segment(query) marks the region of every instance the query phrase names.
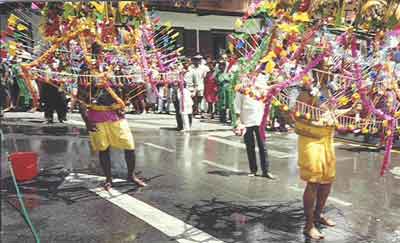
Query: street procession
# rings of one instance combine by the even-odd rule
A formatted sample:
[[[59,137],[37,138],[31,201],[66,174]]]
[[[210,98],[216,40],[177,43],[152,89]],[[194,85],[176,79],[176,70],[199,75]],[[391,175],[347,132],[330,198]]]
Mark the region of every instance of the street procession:
[[[161,242],[262,242],[391,243],[400,242],[400,0],[161,0],[105,1],[4,1],[0,2],[0,63],[1,209],[0,238],[2,242]]]

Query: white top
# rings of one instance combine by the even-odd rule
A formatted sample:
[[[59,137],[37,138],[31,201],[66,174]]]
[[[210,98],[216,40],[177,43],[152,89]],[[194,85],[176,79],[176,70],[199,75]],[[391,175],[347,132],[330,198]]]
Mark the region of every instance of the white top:
[[[153,88],[150,83],[146,83],[146,99],[148,103],[153,104],[157,103],[157,98],[158,98],[156,93],[154,92]]]
[[[183,107],[182,104],[182,98],[181,93],[178,89],[178,95],[180,111],[181,114],[192,114],[193,112],[193,101],[191,97],[191,92],[186,88],[184,88],[182,94],[183,92]]]
[[[240,114],[240,122],[246,127],[258,126],[261,124],[264,112],[264,107],[265,107],[264,103],[261,102],[244,95],[239,93],[237,93],[235,99],[234,105],[236,114]]]
[[[195,88],[196,89],[202,93],[204,90],[204,80],[207,74],[210,70],[208,66],[204,65],[199,65],[196,69],[194,66],[190,66],[187,73],[185,74],[184,79],[187,84],[188,89],[192,92]]]

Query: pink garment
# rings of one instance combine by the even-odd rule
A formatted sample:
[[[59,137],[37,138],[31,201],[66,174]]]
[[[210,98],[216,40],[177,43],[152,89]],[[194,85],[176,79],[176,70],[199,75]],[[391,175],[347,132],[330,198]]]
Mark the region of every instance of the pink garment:
[[[111,122],[118,121],[124,118],[122,117],[121,117],[114,111],[100,111],[88,110],[87,114],[88,116],[88,120],[93,123],[96,124],[96,123]]]
[[[216,79],[215,72],[211,71],[207,73],[205,81],[205,94],[204,94],[206,102],[211,103],[216,103],[218,100],[218,85],[216,81]]]

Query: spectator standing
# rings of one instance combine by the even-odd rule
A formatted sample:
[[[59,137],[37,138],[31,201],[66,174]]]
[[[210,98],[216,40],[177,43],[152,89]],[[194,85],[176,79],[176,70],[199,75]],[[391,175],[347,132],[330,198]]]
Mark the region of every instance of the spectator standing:
[[[215,66],[216,66],[215,62],[210,61],[208,64],[210,70],[207,74],[205,80],[205,101],[207,102],[207,106],[208,108],[207,112],[211,117],[211,119],[213,119],[216,108],[215,106],[218,100],[218,86],[216,78],[216,70]]]
[[[183,127],[183,131],[185,132],[190,131],[192,124],[193,103],[193,101],[191,97],[191,93],[187,88],[185,84],[182,93],[178,91],[178,97],[179,101],[180,111],[182,117]]]
[[[221,123],[227,123],[227,116],[228,110],[232,101],[230,99],[230,90],[229,76],[227,72],[227,64],[225,61],[221,60],[218,65],[216,72],[216,76],[218,85],[218,100],[217,109],[219,114],[219,118]]]
[[[172,89],[172,93],[171,98],[174,106],[177,125],[177,126],[176,130],[179,131],[183,130],[183,125],[182,116],[180,110],[180,103],[179,94],[180,92],[179,85],[178,83],[174,83]]]
[[[59,84],[59,87],[55,87],[48,82],[44,82],[42,85],[42,102],[44,103],[45,117],[48,123],[54,123],[54,111],[56,111],[59,123],[62,123],[67,120],[66,115],[68,110],[66,96],[63,87],[62,83]],[[52,68],[56,71],[58,70],[60,63],[56,61],[53,64]]]
[[[1,118],[3,116],[3,112],[8,111],[10,108],[10,87],[11,73],[9,67],[6,62],[5,59],[2,59],[0,65],[0,114]]]
[[[259,126],[261,124],[264,112],[264,104],[260,101],[251,98],[245,95],[241,94],[237,94],[235,98],[235,111],[238,117],[237,122],[237,127],[245,130],[244,135],[244,141],[246,148],[249,163],[250,171],[249,176],[256,176],[257,172],[257,165],[255,147],[255,141],[256,139],[259,150],[259,154],[262,173],[262,176],[269,179],[275,179],[275,176],[270,173],[269,168],[270,163],[269,163],[267,151],[265,145],[265,141],[261,137]],[[264,83],[259,80],[254,84],[258,87],[262,89],[265,87]]]
[[[202,111],[201,108],[201,104],[204,94],[204,83],[206,75],[207,74],[209,70],[208,66],[204,65],[201,64],[202,60],[202,56],[198,54],[197,55],[193,57],[191,66],[189,66],[188,71],[185,76],[185,82],[187,83],[187,87],[190,92],[191,90],[194,105],[193,106],[193,114],[196,115],[201,115]]]
[[[150,83],[146,83],[146,96],[147,108],[147,112],[151,112],[149,111],[155,112],[156,110],[157,99],[157,95],[153,89],[151,84]]]

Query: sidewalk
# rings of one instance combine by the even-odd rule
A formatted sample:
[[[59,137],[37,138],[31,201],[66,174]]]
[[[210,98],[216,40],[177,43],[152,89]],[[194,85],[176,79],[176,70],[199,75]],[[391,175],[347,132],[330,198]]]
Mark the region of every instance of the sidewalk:
[[[5,114],[1,124],[11,124],[23,126],[53,126],[55,127],[72,125],[79,127],[83,127],[85,125],[79,113],[68,113],[67,118],[68,119],[64,124],[60,123],[47,124],[42,112],[29,113],[27,112],[10,112]],[[127,114],[126,117],[129,122],[130,126],[133,130],[144,129],[142,130],[154,129],[158,130],[161,129],[174,130],[176,127],[175,115],[159,114]],[[221,131],[233,130],[231,127],[206,119],[193,119],[192,132]]]

